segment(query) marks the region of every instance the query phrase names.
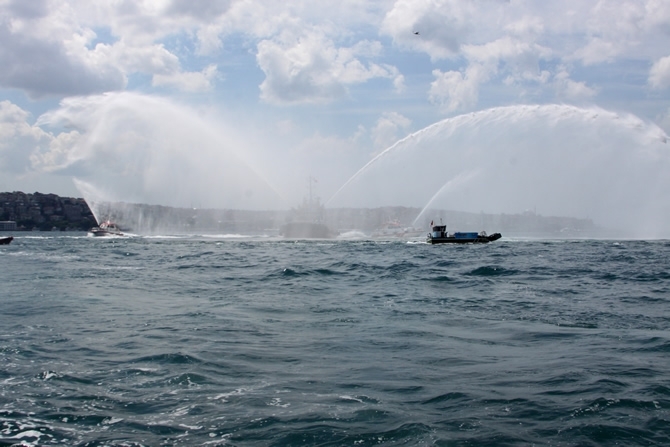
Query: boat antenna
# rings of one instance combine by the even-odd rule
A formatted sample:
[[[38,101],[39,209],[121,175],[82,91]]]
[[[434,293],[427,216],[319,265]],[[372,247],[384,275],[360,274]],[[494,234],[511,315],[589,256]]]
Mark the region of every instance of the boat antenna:
[[[313,177],[310,175],[308,178],[309,197],[309,204],[311,207],[313,202],[312,191],[312,187]]]

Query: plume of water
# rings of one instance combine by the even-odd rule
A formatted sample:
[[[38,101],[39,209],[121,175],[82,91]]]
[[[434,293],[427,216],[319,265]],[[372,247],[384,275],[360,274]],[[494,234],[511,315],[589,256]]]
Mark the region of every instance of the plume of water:
[[[95,190],[95,201],[120,201],[182,207],[244,209],[276,209],[285,205],[281,197],[245,158],[245,144],[235,131],[224,124],[204,117],[197,111],[165,99],[128,93],[119,93],[83,98],[74,98],[64,101],[59,109],[40,117],[40,123],[79,129],[80,137],[70,149],[63,167],[90,186],[81,189],[86,199]]]
[[[630,229],[629,235],[655,237],[670,234],[670,151],[665,134],[661,129],[634,116],[615,113],[597,108],[581,108],[563,105],[517,106],[495,108],[444,120],[408,136],[383,152],[361,169],[337,191],[327,204],[333,207],[370,207],[392,205],[438,208],[472,212],[515,213],[534,208],[544,215],[590,218],[597,224],[611,228]]]

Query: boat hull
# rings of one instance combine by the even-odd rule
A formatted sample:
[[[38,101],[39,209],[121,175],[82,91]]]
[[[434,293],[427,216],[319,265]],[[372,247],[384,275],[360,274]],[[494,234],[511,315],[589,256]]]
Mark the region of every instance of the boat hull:
[[[6,237],[0,238],[0,245],[6,245],[10,244],[13,240],[13,237],[9,236],[11,237]]]
[[[427,243],[432,244],[455,243],[455,244],[478,243],[488,243],[499,239],[502,237],[500,233],[495,233],[489,236],[478,236],[474,238],[458,238],[453,236],[435,237],[429,234],[427,238]]]
[[[95,237],[120,236],[123,236],[124,234],[120,232],[116,232],[104,230],[96,229],[92,229],[88,232]]]

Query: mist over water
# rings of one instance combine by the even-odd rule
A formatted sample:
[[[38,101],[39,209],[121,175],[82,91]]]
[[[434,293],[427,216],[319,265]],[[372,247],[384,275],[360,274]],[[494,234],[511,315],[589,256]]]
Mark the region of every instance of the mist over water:
[[[519,213],[529,209],[545,215],[591,218],[596,224],[625,231],[632,237],[657,237],[670,235],[670,208],[667,198],[670,193],[670,156],[667,137],[661,129],[630,115],[623,115],[596,108],[586,109],[562,105],[518,106],[495,108],[444,120],[408,136],[377,156],[346,183],[327,203],[333,207],[362,207],[396,205],[490,213]]]
[[[226,123],[216,122],[202,116],[197,111],[164,99],[133,94],[110,94],[96,97],[68,99],[62,104],[60,109],[41,118],[42,123],[62,125],[80,130],[81,135],[63,163],[81,180],[77,185],[89,184],[81,192],[88,201],[131,202],[180,207],[194,207],[260,209],[285,208],[282,197],[245,158],[246,144]]]
[[[526,105],[495,108],[443,120],[416,132],[396,143],[365,165],[326,202],[327,208],[373,208],[387,206],[407,206],[422,209],[415,222],[429,218],[430,210],[438,209],[474,212],[516,214],[531,209],[542,215],[592,219],[597,225],[618,230],[631,237],[653,238],[670,236],[670,156],[667,136],[661,129],[634,116],[599,109],[559,105]],[[217,122],[195,110],[163,99],[131,94],[114,94],[69,100],[61,104],[61,108],[40,118],[42,123],[78,129],[80,135],[60,165],[77,178],[77,186],[90,205],[113,202],[140,203],[179,207],[255,210],[288,210],[300,202],[284,198],[305,197],[306,191],[278,190],[268,183],[288,185],[302,175],[290,158],[261,166],[258,148],[251,144],[252,135],[243,135],[224,122]]]

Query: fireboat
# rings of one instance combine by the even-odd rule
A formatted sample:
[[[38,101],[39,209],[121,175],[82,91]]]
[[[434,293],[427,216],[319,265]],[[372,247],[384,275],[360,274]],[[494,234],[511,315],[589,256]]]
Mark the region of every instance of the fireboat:
[[[103,236],[124,236],[120,228],[114,223],[108,220],[99,224],[99,226],[91,228],[89,231],[89,233],[96,237]]]
[[[478,233],[476,232],[462,232],[448,233],[446,229],[446,225],[436,225],[432,227],[432,232],[428,233],[426,242],[430,244],[453,243],[488,243],[499,239],[503,236],[499,233],[488,235],[483,231]]]

